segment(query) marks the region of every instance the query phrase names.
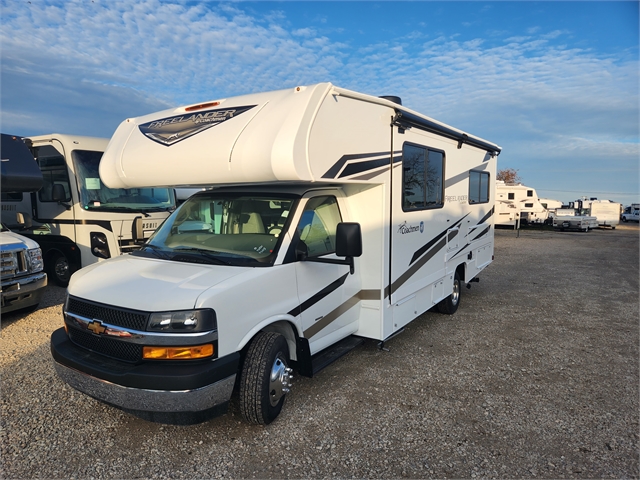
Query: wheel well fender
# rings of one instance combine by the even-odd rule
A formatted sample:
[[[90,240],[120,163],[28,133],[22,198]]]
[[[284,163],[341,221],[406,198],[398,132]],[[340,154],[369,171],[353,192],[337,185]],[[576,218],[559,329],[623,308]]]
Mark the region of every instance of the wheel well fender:
[[[458,275],[462,283],[468,283],[466,277],[466,271],[467,265],[464,261],[456,267],[455,271]]]
[[[262,331],[279,333],[286,339],[289,349],[290,358],[295,361],[297,358],[297,340],[298,336],[302,336],[300,326],[296,324],[295,320],[290,314],[278,317],[272,317],[261,322],[248,332],[238,345],[238,350],[244,355],[251,341],[257,333]]]

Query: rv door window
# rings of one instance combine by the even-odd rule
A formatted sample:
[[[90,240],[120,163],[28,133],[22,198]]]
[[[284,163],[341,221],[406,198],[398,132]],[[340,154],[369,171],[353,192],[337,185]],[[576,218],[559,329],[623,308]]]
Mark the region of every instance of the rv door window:
[[[411,211],[443,207],[443,201],[444,153],[411,144],[404,144],[403,149],[403,211]]]
[[[488,203],[489,199],[489,173],[487,172],[469,171],[469,204]],[[511,199],[512,194],[509,194],[509,198]]]

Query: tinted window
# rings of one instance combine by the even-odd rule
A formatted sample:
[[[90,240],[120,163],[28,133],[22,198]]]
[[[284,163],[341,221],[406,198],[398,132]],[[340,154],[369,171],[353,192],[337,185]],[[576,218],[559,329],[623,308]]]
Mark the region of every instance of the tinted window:
[[[527,190],[527,197],[532,197],[533,195],[533,190]]]
[[[337,225],[342,221],[336,198],[331,196],[324,196],[312,198],[308,201],[302,214],[297,230],[300,240],[306,245],[308,254],[311,257],[323,255],[335,252],[335,241]]]
[[[36,148],[36,158],[43,175],[43,187],[38,191],[38,195],[41,202],[52,202],[52,192],[54,184],[59,184],[63,186],[65,193],[65,200],[71,200],[70,185],[66,163],[64,157],[53,147],[48,145]]]
[[[444,156],[442,152],[412,145],[405,144],[403,148],[403,211],[409,211],[443,206]]]
[[[515,194],[513,193],[508,193],[508,199],[512,200],[515,199]]]
[[[489,201],[489,173],[485,172],[469,171],[469,204],[486,203]],[[510,193],[508,198],[512,199],[511,195],[514,195]]]
[[[22,192],[14,193],[4,193],[4,191],[1,195],[1,201],[3,202],[7,201],[12,202],[18,202],[22,201],[23,197],[23,193]]]

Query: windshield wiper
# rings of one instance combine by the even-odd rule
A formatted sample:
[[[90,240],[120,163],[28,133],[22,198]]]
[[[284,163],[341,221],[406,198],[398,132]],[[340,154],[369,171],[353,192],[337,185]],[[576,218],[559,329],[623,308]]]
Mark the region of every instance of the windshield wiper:
[[[214,262],[215,263],[223,265],[233,265],[232,263],[221,259],[214,254],[220,252],[215,252],[210,250],[193,247],[178,247],[173,249],[175,253],[176,252],[196,253],[201,255]]]
[[[167,251],[155,245],[151,244],[146,244],[142,245],[141,250],[145,250],[148,249],[155,254],[159,258],[165,259],[166,260],[170,260],[171,258]]]

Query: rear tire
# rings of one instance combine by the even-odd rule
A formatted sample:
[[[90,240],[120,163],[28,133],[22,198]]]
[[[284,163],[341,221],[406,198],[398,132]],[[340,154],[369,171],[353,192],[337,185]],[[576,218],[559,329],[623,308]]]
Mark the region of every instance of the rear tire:
[[[437,304],[438,310],[440,313],[452,315],[456,312],[460,303],[461,293],[462,293],[461,282],[458,272],[456,272],[454,276],[453,283],[453,290],[452,294]]]
[[[289,351],[286,339],[281,335],[274,332],[259,332],[251,342],[247,351],[242,368],[239,391],[239,401],[241,413],[247,422],[258,424],[269,424],[278,417],[281,411],[291,384],[291,370],[288,365],[289,359]]]

